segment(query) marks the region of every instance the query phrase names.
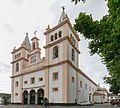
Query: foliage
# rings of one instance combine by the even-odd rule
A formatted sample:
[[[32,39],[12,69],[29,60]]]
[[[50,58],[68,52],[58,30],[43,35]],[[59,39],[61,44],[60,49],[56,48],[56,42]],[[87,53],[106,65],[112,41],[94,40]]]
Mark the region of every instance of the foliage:
[[[82,1],[84,4],[86,0],[73,0],[71,1],[76,3],[74,4],[76,4],[81,1]]]
[[[109,72],[110,77],[104,77],[105,82],[111,84],[110,91],[116,94],[120,91],[120,5],[120,0],[107,0],[107,4],[109,9],[108,13],[109,13],[108,15],[104,16],[103,17],[100,21],[94,21],[92,17],[92,15],[86,15],[86,13],[80,13],[77,19],[75,19],[75,23],[74,26],[75,30],[83,34],[86,39],[87,37],[90,41],[88,46],[91,51],[91,55],[95,54],[96,53],[102,58],[102,62],[107,65],[106,66]],[[80,0],[71,0],[77,4]]]
[[[8,105],[10,102],[10,95],[7,95],[7,94],[2,97],[2,102],[4,105]]]

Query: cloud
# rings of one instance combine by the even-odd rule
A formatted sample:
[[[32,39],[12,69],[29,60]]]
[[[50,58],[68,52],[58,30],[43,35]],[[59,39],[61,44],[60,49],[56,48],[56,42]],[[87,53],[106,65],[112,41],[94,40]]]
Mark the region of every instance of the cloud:
[[[10,73],[11,71],[10,72],[11,68],[10,65],[7,64],[1,61],[0,62],[0,73],[6,73],[6,72]]]
[[[23,2],[23,0],[12,0],[15,5],[20,6]]]
[[[4,23],[3,25],[4,29],[10,33],[14,33],[15,31],[13,27],[11,27],[13,26],[7,23]]]

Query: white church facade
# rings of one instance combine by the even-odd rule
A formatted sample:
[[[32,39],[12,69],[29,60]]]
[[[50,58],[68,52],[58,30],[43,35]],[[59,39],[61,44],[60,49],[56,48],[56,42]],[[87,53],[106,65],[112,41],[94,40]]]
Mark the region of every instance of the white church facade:
[[[80,55],[79,46],[80,38],[72,26],[67,15],[63,9],[59,22],[56,26],[52,28],[48,27],[45,32],[46,41],[46,45],[44,46],[45,52],[45,57],[41,58],[41,50],[39,46],[39,40],[36,35],[31,39],[31,43],[29,40],[28,33],[26,33],[26,36],[23,42],[19,48],[14,48],[12,52],[12,73],[11,82],[12,80],[11,87],[11,103],[22,104],[41,104],[41,100],[44,98],[48,99],[50,103],[63,103],[65,104],[79,102],[84,100],[88,101],[92,101],[94,92],[97,90],[98,85],[92,80],[83,72],[79,69],[79,53]]]

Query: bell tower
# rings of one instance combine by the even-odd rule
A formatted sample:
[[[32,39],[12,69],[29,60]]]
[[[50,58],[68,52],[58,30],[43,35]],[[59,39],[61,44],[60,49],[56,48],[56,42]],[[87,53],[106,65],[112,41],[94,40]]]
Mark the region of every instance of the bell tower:
[[[62,103],[70,103],[75,102],[75,100],[77,97],[76,93],[77,87],[77,72],[79,65],[78,60],[79,62],[79,57],[78,57],[80,53],[78,45],[80,40],[78,35],[72,26],[66,13],[65,12],[65,8],[63,5],[62,10],[62,12],[59,19],[58,24],[54,27],[52,28],[51,29],[49,25],[44,34],[46,35],[46,46],[44,46],[44,47],[46,51],[46,64],[49,65],[49,69],[46,72],[47,74],[50,73],[50,76],[54,75],[54,72],[58,72],[59,82],[60,80],[58,87],[56,87],[59,92],[59,89],[62,89],[62,93],[58,95],[62,95],[61,99],[62,101]],[[54,86],[50,84],[54,82],[50,80],[49,81],[49,88],[54,88]],[[49,92],[49,97],[51,101],[52,99],[51,97],[55,95],[51,93],[53,92]],[[70,90],[71,90],[70,88],[72,85],[74,89],[73,88],[71,92]],[[73,97],[73,100],[70,100],[69,97]],[[74,83],[71,83],[71,79],[72,79]],[[47,84],[48,83],[44,84],[47,85]],[[72,91],[73,93],[73,94],[71,93]]]
[[[34,34],[34,37],[30,40],[32,41],[31,45],[31,49],[29,55],[29,61],[31,64],[38,63],[41,58],[41,49],[39,47],[39,40],[36,36],[36,32],[38,31],[36,31],[32,34]]]
[[[12,63],[11,61],[12,67],[12,77],[10,78],[12,78],[11,82],[12,80],[11,91],[11,103],[16,103],[17,100],[17,103],[22,103],[22,93],[23,81],[22,83],[23,75],[22,77],[24,67],[26,63],[27,64],[28,63],[28,59],[27,56],[31,47],[30,42],[28,37],[28,33],[26,33],[26,36],[23,42],[19,48],[14,47],[13,51],[11,52],[12,54]],[[19,99],[16,98],[19,97]]]

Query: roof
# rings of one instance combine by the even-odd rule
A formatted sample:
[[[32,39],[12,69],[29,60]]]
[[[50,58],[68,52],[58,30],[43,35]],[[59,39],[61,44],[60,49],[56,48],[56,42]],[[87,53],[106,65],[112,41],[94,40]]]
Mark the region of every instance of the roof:
[[[67,15],[64,10],[63,8],[63,10],[60,17],[58,24],[62,22],[64,19],[65,17],[66,19]]]
[[[96,96],[103,95],[105,94],[97,93],[95,92],[93,95],[95,96],[96,94]]]
[[[113,94],[108,94],[108,96],[117,96],[119,95]]]
[[[30,41],[29,40],[28,33],[26,33],[26,36],[22,44],[26,46],[26,48],[31,49]]]
[[[7,93],[0,93],[0,97],[4,96],[5,95],[11,95]]]
[[[82,70],[78,69],[78,72],[80,72],[80,74],[84,76],[86,78],[96,86],[98,86],[92,79],[85,74]]]

